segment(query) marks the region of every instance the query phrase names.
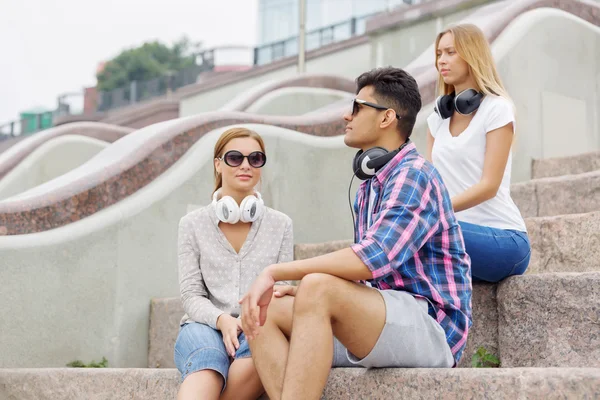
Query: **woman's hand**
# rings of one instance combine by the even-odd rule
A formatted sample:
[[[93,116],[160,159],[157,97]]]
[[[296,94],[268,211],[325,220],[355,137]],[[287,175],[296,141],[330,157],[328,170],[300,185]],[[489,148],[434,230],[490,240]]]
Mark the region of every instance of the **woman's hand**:
[[[239,345],[238,336],[242,331],[242,327],[241,320],[235,318],[230,315],[226,314],[221,314],[217,320],[217,328],[222,334],[224,344],[229,355],[233,358],[237,349],[239,349],[240,343]]]
[[[276,285],[274,288],[274,295],[275,297],[280,298],[286,295],[293,296],[295,296],[298,288],[297,286],[287,285]]]

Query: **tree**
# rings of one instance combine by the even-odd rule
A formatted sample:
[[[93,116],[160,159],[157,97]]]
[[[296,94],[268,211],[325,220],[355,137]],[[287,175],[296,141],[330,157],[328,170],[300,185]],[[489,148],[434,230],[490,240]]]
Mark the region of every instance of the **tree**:
[[[185,35],[170,47],[157,41],[147,42],[136,48],[126,49],[113,59],[106,63],[103,70],[97,75],[98,87],[99,91],[108,91],[117,88],[128,86],[131,81],[142,81],[151,79],[195,65],[195,53],[201,47],[201,43],[193,43]]]

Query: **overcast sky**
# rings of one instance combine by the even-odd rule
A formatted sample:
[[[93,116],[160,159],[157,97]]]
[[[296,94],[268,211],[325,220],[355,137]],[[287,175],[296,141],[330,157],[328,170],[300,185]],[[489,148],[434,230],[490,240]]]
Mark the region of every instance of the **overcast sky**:
[[[0,124],[17,118],[19,112],[39,106],[56,108],[56,96],[62,93],[81,90],[82,86],[95,86],[95,71],[99,62],[116,56],[122,49],[155,39],[170,44],[185,34],[194,41],[201,41],[208,47],[230,44],[255,45],[257,36],[257,0],[0,0]]]

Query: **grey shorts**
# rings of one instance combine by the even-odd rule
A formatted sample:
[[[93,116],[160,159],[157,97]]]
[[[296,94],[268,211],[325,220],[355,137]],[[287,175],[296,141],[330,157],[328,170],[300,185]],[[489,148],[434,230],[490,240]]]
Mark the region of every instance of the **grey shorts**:
[[[428,313],[428,300],[417,298],[406,292],[393,290],[379,290],[384,300],[386,308],[386,321],[383,329],[374,347],[366,357],[359,359],[344,347],[338,340],[334,337],[334,348],[333,367],[354,367],[377,368],[385,367],[446,368],[454,367],[454,358],[447,343],[444,330]]]

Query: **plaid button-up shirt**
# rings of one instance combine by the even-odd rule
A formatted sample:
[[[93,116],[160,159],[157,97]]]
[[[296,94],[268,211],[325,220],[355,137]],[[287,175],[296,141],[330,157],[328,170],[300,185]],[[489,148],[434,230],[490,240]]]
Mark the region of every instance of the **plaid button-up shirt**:
[[[429,313],[443,328],[456,363],[458,363],[466,344],[469,328],[471,324],[471,298],[472,288],[469,257],[466,253],[463,238],[452,208],[451,200],[437,170],[418,153],[414,144],[408,144],[372,178],[362,183],[359,188],[354,206],[357,217],[353,250],[372,273],[371,285],[381,290],[403,290],[417,297],[428,299]],[[374,195],[372,214],[369,219],[369,198]]]

